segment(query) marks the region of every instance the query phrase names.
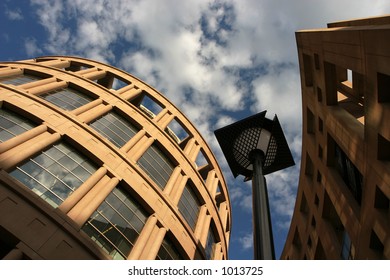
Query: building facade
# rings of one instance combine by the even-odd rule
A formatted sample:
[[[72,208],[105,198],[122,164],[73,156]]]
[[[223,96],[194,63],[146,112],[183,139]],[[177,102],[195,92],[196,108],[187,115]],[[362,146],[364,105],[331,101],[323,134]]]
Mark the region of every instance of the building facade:
[[[296,33],[302,89],[303,139],[300,177],[295,207],[289,232],[281,259],[390,259],[390,213],[389,209],[390,189],[390,22],[390,16],[379,17],[331,23],[325,29],[305,30]]]
[[[41,57],[36,59],[0,63],[0,259],[227,259],[231,222],[231,210],[227,187],[217,161],[203,138],[185,116],[159,92],[133,76],[117,68],[91,60],[73,57]]]

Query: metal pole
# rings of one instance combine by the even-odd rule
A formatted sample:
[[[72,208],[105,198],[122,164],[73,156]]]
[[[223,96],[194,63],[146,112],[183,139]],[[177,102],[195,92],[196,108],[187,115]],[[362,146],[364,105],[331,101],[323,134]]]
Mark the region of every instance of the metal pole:
[[[253,215],[253,228],[254,250],[254,259],[261,260],[275,260],[274,245],[272,231],[272,226],[270,216],[267,188],[265,179],[263,173],[264,154],[261,150],[255,149],[250,154],[250,159],[253,166],[252,191]]]

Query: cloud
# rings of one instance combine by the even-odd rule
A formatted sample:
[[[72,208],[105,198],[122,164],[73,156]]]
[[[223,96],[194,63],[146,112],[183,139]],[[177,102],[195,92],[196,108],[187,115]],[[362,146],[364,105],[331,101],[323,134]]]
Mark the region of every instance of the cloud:
[[[23,20],[24,18],[22,13],[20,9],[11,10],[7,8],[5,10],[5,14],[7,18],[14,21]]]
[[[241,246],[242,250],[248,250],[252,248],[253,248],[253,236],[252,232],[246,234],[245,235],[238,238],[238,242]]]
[[[272,212],[278,216],[277,226],[284,229],[288,227],[294,206],[299,174],[302,131],[301,92],[295,36],[295,32],[300,29],[323,28],[328,22],[383,14],[390,12],[390,2],[385,0],[372,1],[334,0],[323,1],[301,0],[207,0],[191,1],[169,0],[164,1],[142,0],[119,0],[115,1],[95,0],[50,1],[42,0],[31,0],[33,10],[46,31],[46,40],[42,42],[29,37],[24,43],[27,55],[41,54],[54,54],[77,55],[106,62],[124,69],[145,81],[168,97],[193,122],[216,155],[228,182],[232,204],[247,213],[251,211],[251,185],[241,183],[242,177],[234,179],[213,133],[216,129],[263,110],[268,110],[267,117],[271,118],[277,114],[296,162],[296,166],[268,175],[267,179]],[[243,248],[249,248],[251,238],[247,235],[240,239]]]
[[[27,56],[32,58],[33,57],[37,56],[43,53],[38,45],[37,40],[34,38],[26,38],[24,42],[24,45]]]

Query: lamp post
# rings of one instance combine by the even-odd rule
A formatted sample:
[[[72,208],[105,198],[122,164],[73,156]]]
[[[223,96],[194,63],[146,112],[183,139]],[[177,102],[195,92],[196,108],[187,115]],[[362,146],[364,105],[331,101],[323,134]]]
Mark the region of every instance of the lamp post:
[[[266,180],[264,176],[271,173],[291,166],[295,164],[291,153],[276,114],[273,120],[265,118],[266,111],[254,115],[219,129],[214,132],[223,152],[234,177],[241,175],[245,176],[245,180],[252,180],[252,200],[254,252],[254,259],[265,259],[270,260],[275,259],[274,246]]]

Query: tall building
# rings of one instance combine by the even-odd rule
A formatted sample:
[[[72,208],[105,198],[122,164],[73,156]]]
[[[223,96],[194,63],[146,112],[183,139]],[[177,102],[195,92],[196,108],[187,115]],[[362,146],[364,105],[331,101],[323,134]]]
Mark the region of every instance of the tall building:
[[[325,29],[305,30],[296,33],[302,87],[303,139],[300,177],[295,207],[289,232],[281,259],[390,259],[390,212],[389,208],[390,186],[390,16],[379,17],[331,23]]]
[[[227,259],[231,222],[231,208],[226,184],[217,161],[203,138],[191,123],[173,104],[157,91],[133,76],[119,69],[95,61],[73,57],[41,57],[36,59],[0,63],[0,259]]]

